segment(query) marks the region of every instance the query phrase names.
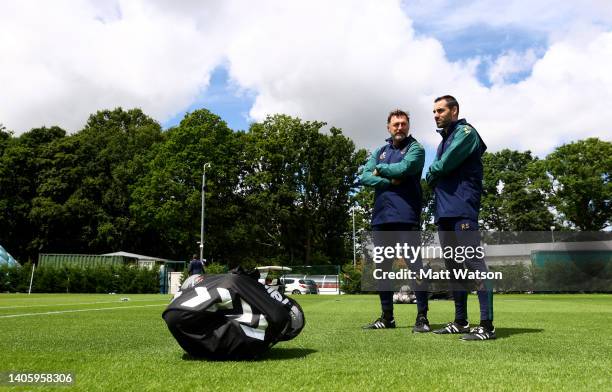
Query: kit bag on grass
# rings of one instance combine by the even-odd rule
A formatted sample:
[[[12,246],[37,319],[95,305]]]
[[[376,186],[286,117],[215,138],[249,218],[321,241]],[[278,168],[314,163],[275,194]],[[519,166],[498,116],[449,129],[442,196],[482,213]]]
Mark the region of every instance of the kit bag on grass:
[[[282,294],[259,283],[257,279],[259,275],[257,271],[248,273],[239,268],[230,273],[213,275],[194,275],[188,278],[162,315],[170,331],[181,347],[191,356],[215,359],[246,359],[258,357],[279,341],[290,340],[297,336],[303,328],[305,321],[302,309],[298,303]]]

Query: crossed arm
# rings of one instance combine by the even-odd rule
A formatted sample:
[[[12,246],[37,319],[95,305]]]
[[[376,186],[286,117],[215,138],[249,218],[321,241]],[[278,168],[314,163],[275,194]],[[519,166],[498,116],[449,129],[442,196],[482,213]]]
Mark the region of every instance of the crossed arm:
[[[419,143],[413,142],[400,162],[389,164],[384,163],[376,164],[376,158],[380,152],[380,149],[376,150],[371,156],[365,166],[362,174],[360,180],[363,185],[375,187],[377,189],[382,189],[392,185],[398,185],[406,176],[415,175],[420,175],[423,169],[425,156],[424,149]]]

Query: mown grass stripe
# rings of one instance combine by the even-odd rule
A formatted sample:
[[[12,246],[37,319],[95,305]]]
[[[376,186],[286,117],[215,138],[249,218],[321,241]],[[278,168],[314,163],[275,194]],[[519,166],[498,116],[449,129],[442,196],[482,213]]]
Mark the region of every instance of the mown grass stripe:
[[[0,306],[0,309],[9,309],[30,308],[42,307],[59,306],[66,306],[89,305],[110,303],[121,303],[121,300],[115,300],[113,301],[108,301],[88,302],[74,303],[52,304],[25,305],[5,306]],[[130,298],[129,302],[152,302],[159,301],[159,299],[154,299],[132,300]]]
[[[133,306],[106,307],[104,308],[80,309],[71,310],[53,311],[48,312],[28,313],[17,314],[5,315],[0,316],[0,318],[12,318],[30,316],[44,315],[59,314],[69,313],[84,312],[92,311],[113,310],[120,309],[137,308],[157,306],[166,305],[164,302],[160,304],[139,305]]]

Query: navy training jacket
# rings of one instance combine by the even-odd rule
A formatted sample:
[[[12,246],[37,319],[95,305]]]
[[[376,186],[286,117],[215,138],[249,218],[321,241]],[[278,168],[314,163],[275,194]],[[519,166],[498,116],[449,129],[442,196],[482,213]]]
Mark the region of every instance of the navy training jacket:
[[[443,135],[443,139],[439,145],[437,151],[436,161],[441,161],[445,159],[444,153],[452,147],[456,147],[466,156],[455,156],[451,158],[460,162],[452,162],[453,169],[448,172],[440,172],[435,185],[435,220],[437,224],[440,218],[454,217],[461,217],[471,219],[477,222],[480,208],[480,202],[483,189],[482,183],[483,177],[483,168],[482,157],[487,147],[475,129],[462,118],[451,127],[452,130],[447,135]],[[459,143],[467,145],[464,146],[455,146]],[[435,161],[432,166],[436,165]]]
[[[395,164],[405,160],[412,161],[410,170],[414,174],[406,174],[401,177],[402,181],[399,185],[386,184],[375,187],[375,199],[372,217],[372,225],[377,225],[391,223],[402,223],[419,224],[422,205],[422,193],[420,181],[424,158],[424,148],[410,135],[403,142],[400,146],[396,147],[392,144],[392,139],[387,139],[387,144],[375,151],[376,155],[372,157],[379,168],[384,164]],[[411,154],[414,156],[405,156]]]

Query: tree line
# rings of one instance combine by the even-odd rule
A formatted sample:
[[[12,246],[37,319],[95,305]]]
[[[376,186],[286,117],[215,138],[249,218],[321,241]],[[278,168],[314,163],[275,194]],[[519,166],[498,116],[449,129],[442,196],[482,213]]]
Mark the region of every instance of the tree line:
[[[0,242],[19,262],[36,261],[39,253],[104,253],[120,250],[181,260],[199,251],[202,174],[204,163],[212,164],[206,170],[205,242],[204,257],[210,261],[231,265],[278,264],[294,265],[343,264],[352,259],[352,227],[351,206],[357,206],[354,211],[357,229],[368,229],[373,197],[372,191],[358,186],[359,167],[366,161],[368,152],[359,148],[337,128],[327,129],[324,122],[307,121],[284,115],[275,115],[250,125],[249,131],[234,131],[218,116],[203,108],[187,114],[178,125],[166,130],[139,109],[125,110],[119,108],[92,113],[82,130],[70,135],[57,126],[36,128],[17,136],[0,125]],[[560,146],[543,160],[528,152],[505,150],[484,155],[485,173],[481,217],[483,227],[489,230],[520,231],[543,230],[602,230],[610,225],[612,142],[591,138]],[[423,228],[432,228],[432,193],[423,180]]]

